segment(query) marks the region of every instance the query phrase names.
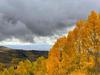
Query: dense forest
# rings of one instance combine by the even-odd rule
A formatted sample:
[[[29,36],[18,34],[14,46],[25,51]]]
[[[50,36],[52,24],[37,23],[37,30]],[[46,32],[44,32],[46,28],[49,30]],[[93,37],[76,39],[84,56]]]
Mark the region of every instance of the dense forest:
[[[57,40],[53,47],[50,50],[49,55],[48,53],[48,58],[40,57],[35,61],[32,61],[34,62],[28,60],[20,61],[18,65],[9,67],[10,68],[5,68],[4,64],[1,64],[0,69],[0,75],[100,75],[100,14],[98,14],[94,11],[93,10],[86,20],[81,19],[76,23],[76,27],[65,36],[63,36]]]

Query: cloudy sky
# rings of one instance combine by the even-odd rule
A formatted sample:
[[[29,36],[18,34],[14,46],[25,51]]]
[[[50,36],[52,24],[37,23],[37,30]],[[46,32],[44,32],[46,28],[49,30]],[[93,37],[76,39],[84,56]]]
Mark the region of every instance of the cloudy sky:
[[[13,45],[20,44],[28,44],[45,43],[50,44],[54,43],[54,42],[59,36],[63,35],[69,31],[71,29],[72,29],[75,24],[76,21],[81,18],[85,19],[86,17],[90,12],[90,11],[95,10],[98,12],[100,11],[100,1],[98,0],[0,0],[0,45],[8,45],[15,44]]]

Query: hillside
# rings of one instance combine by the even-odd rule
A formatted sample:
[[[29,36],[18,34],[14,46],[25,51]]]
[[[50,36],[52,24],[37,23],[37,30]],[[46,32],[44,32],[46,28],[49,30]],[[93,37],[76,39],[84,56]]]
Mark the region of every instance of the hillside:
[[[35,61],[38,57],[42,56],[47,57],[48,53],[48,51],[38,51],[34,50],[28,51],[16,49],[13,49],[2,46],[0,46],[0,63],[5,63],[6,64],[13,63],[17,63],[19,61],[23,60],[28,59],[32,61]]]

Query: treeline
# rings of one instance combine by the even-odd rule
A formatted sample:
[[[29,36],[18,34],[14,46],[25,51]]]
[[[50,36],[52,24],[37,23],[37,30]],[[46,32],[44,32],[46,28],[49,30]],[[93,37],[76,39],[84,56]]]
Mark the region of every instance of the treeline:
[[[66,36],[64,36],[57,40],[57,41],[53,47],[51,49],[49,53],[48,58],[41,57],[34,62],[30,62],[29,60],[22,61],[16,66],[11,66],[10,68],[2,70],[0,74],[1,75],[100,75],[100,14],[98,14],[94,11],[92,11],[90,15],[89,15],[87,20],[79,20],[76,24],[76,26],[74,30],[69,32],[70,33]]]

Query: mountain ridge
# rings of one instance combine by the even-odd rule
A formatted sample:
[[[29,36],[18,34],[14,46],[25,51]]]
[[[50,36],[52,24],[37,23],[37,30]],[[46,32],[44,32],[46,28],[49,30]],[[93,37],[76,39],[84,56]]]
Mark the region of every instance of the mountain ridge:
[[[0,56],[1,58],[0,58],[0,63],[5,63],[5,64],[12,64],[12,63],[17,64],[18,62],[27,59],[31,61],[35,61],[38,58],[42,56],[47,58],[48,55],[48,51],[27,50],[27,51],[26,50],[22,50],[22,49],[12,49],[4,46],[0,46]],[[14,63],[15,62],[15,63]]]

